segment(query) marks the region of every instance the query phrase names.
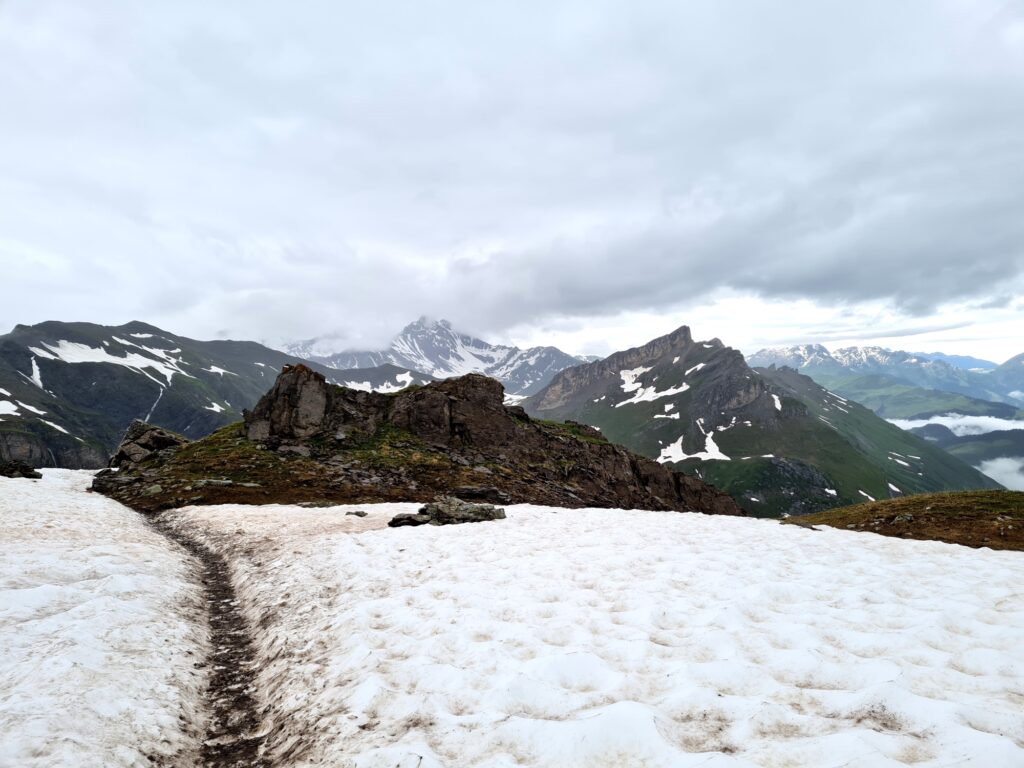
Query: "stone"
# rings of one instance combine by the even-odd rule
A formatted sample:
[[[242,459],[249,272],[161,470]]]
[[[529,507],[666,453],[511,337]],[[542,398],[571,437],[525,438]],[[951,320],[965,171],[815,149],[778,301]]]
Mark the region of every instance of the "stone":
[[[368,513],[362,510],[356,510],[352,511],[347,511],[346,516],[366,517]]]
[[[18,460],[9,460],[11,461],[0,462],[0,476],[10,478],[40,479],[43,476],[37,470],[25,462]]]
[[[121,469],[142,463],[159,452],[170,449],[175,450],[189,443],[188,439],[169,431],[149,424],[140,420],[135,420],[129,426],[117,450],[110,460],[108,467]]]
[[[401,513],[388,522],[389,527],[397,527],[428,524],[443,525],[479,522],[502,519],[506,517],[504,509],[487,504],[472,504],[454,497],[448,496],[439,498],[423,507],[416,513]]]

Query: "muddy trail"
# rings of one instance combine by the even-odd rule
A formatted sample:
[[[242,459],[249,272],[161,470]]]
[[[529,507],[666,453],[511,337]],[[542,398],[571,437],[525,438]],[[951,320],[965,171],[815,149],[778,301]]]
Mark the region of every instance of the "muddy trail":
[[[259,755],[265,736],[258,733],[260,723],[257,700],[252,696],[255,689],[254,656],[248,624],[239,610],[239,603],[230,579],[230,572],[225,558],[202,543],[172,529],[158,519],[151,521],[156,530],[182,547],[199,561],[210,630],[211,653],[206,662],[210,669],[210,679],[206,697],[210,719],[200,752],[200,765],[206,768],[270,768],[271,763]]]

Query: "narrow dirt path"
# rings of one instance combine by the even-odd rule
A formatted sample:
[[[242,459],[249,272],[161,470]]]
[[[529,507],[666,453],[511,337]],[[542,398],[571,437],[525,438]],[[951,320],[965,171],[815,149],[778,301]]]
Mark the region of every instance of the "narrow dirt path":
[[[206,768],[270,768],[270,763],[259,755],[265,737],[258,734],[259,725],[258,704],[252,694],[255,688],[254,655],[247,622],[238,607],[238,600],[231,582],[229,569],[225,558],[202,543],[173,529],[157,519],[151,522],[157,530],[181,546],[199,561],[202,571],[202,582],[207,603],[212,653],[206,661],[210,668],[210,681],[206,697],[210,720],[201,751],[200,764]]]

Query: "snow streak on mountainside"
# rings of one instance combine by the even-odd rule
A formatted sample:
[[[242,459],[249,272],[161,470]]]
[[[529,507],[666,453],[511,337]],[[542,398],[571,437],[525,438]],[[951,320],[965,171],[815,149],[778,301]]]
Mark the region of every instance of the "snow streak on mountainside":
[[[434,321],[421,318],[406,327],[393,341],[389,349],[381,351],[350,351],[324,355],[315,353],[322,350],[323,343],[315,339],[288,345],[285,350],[292,354],[309,358],[334,369],[355,369],[392,364],[436,378],[444,378],[472,373],[482,373],[497,379],[504,384],[509,395],[528,395],[540,390],[557,372],[587,360],[569,355],[553,347],[536,347],[524,350],[511,346],[495,345],[457,331],[446,320]]]
[[[0,478],[0,702],[0,765],[21,767],[86,766],[195,765],[205,722],[201,704],[207,681],[207,671],[198,664],[206,656],[205,607],[183,552],[149,527],[138,514],[99,494],[87,493],[91,472],[46,469],[42,481]]]
[[[1024,643],[1024,602],[1019,591],[1024,569],[1021,553],[978,550],[934,542],[909,541],[824,528],[814,531],[757,520],[676,513],[510,506],[505,520],[450,527],[385,528],[388,518],[417,505],[359,505],[366,518],[346,517],[353,507],[193,507],[166,513],[168,523],[202,539],[230,562],[240,604],[256,633],[257,684],[266,697],[262,729],[272,764],[311,765],[438,768],[680,766],[747,768],[754,766],[1018,766],[1024,764]]]

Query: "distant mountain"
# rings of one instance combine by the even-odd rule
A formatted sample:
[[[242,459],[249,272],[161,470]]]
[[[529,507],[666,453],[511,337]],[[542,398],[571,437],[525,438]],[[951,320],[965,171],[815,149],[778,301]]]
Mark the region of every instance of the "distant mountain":
[[[821,345],[800,345],[788,347],[762,349],[750,357],[750,364],[755,367],[786,366],[805,373],[824,386],[842,394],[847,383],[854,378],[870,375],[888,377],[884,386],[899,384],[959,394],[977,399],[1016,404],[1024,403],[1024,355],[985,370],[969,369],[949,361],[975,360],[982,364],[988,362],[974,358],[956,358],[935,353],[925,355],[887,349],[873,346],[844,348],[831,352]]]
[[[951,355],[936,352],[934,353],[912,353],[917,357],[932,360],[939,360],[945,362],[954,367],[975,371],[986,371],[995,369],[999,366],[994,362],[970,356],[956,355]]]
[[[20,325],[0,339],[0,459],[17,458],[38,466],[93,467],[103,466],[132,419],[140,418],[196,439],[228,423],[241,420],[243,408],[251,407],[269,388],[283,365],[298,362],[297,358],[249,341],[195,341],[137,321],[113,328],[86,323],[45,322],[34,326]],[[411,383],[422,383],[430,378],[391,366],[354,372],[331,370],[316,366],[335,383],[392,391]]]
[[[515,396],[528,395],[540,390],[557,372],[589,360],[572,356],[554,347],[535,347],[523,350],[513,346],[495,345],[455,330],[448,321],[421,318],[403,329],[386,350],[374,351],[352,351],[323,354],[324,342],[318,338],[286,345],[287,353],[336,369],[358,369],[390,364],[421,373],[436,379],[458,376],[470,373],[482,373],[503,382],[507,394]]]
[[[570,368],[556,375],[549,384],[522,404],[531,415],[549,419],[571,419],[599,428],[606,437],[661,462],[694,473],[731,493],[751,513],[760,515],[799,514],[867,499],[935,490],[998,487],[995,482],[931,444],[886,422],[867,409],[832,393],[790,368],[752,370],[739,352],[716,340],[697,342],[686,326],[643,346],[613,354],[604,360]],[[811,360],[827,349],[808,347],[796,354]]]

